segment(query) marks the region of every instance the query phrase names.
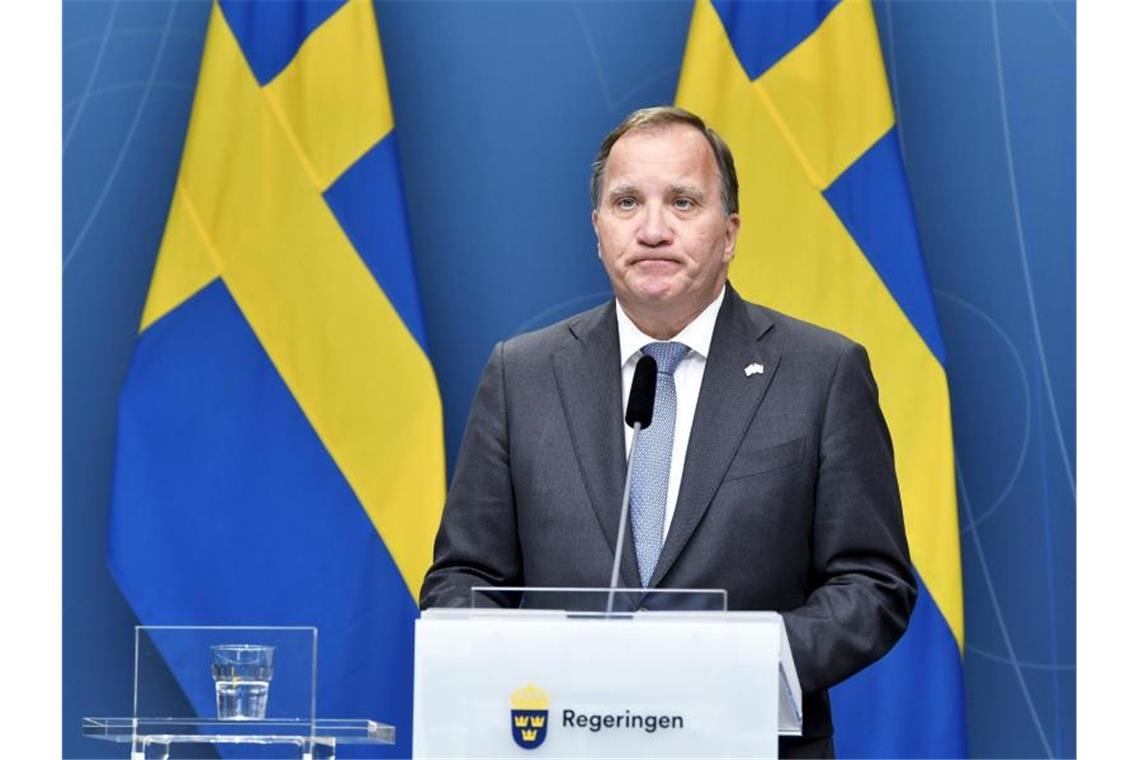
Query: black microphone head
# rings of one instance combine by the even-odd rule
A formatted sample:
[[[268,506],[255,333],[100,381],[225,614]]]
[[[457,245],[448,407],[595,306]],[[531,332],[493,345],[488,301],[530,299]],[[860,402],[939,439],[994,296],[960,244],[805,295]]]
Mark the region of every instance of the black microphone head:
[[[643,355],[639,360],[636,366],[630,390],[625,419],[626,424],[633,427],[639,422],[642,429],[648,428],[652,421],[658,369],[656,360],[652,356]]]

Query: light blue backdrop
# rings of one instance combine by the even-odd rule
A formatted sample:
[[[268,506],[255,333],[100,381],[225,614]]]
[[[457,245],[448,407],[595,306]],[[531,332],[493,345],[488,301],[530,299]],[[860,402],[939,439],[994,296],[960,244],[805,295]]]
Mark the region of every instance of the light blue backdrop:
[[[921,234],[947,348],[956,440],[966,602],[966,680],[971,755],[982,757],[1072,757],[1075,753],[1075,8],[1072,2],[878,2],[876,9]],[[672,101],[692,5],[688,2],[403,3],[377,5],[399,133],[409,215],[432,354],[444,403],[449,462],[453,459],[481,365],[494,341],[591,306],[608,292],[589,228],[588,166],[601,136],[633,107]],[[198,0],[178,2],[65,2],[63,15],[64,601],[63,747],[66,757],[121,756],[121,749],[80,736],[81,716],[129,714],[133,616],[105,570],[106,527],[117,401],[177,172],[209,7]]]

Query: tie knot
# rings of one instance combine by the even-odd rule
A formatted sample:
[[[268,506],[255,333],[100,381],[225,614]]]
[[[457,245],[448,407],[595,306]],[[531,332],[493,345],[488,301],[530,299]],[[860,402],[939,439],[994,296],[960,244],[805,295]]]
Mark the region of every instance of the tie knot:
[[[657,363],[659,373],[671,375],[680,361],[689,352],[689,347],[682,343],[676,342],[653,342],[642,347],[642,353],[653,357]]]

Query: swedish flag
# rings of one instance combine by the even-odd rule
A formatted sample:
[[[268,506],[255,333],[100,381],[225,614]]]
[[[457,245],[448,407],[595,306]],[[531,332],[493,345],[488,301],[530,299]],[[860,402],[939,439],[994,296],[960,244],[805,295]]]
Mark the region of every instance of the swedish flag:
[[[412,623],[444,497],[445,475],[441,405],[427,346],[403,205],[393,117],[372,3],[356,2],[217,3],[212,10],[182,163],[140,328],[135,355],[121,396],[109,553],[111,570],[142,623],[150,624],[318,625],[320,632],[320,712],[326,716],[365,716],[410,726]]]
[[[832,691],[837,754],[848,757],[961,757],[966,755],[962,676],[963,608],[950,410],[943,346],[913,218],[878,37],[869,1],[743,2],[696,0],[676,103],[703,116],[733,147],[741,188],[742,228],[730,277],[743,296],[841,332],[867,346],[880,390],[881,403],[893,437],[908,539],[920,584],[918,603],[906,635],[884,659]]]

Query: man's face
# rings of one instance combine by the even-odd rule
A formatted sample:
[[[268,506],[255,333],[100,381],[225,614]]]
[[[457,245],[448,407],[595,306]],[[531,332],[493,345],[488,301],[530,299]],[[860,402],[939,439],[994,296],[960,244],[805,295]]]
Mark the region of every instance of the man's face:
[[[592,218],[599,245],[599,254],[618,298],[633,317],[691,320],[714,299],[724,283],[740,223],[738,214],[726,215],[721,203],[719,174],[712,149],[702,134],[688,125],[669,125],[663,128],[638,130],[625,134],[613,145],[605,169],[598,207]]]

